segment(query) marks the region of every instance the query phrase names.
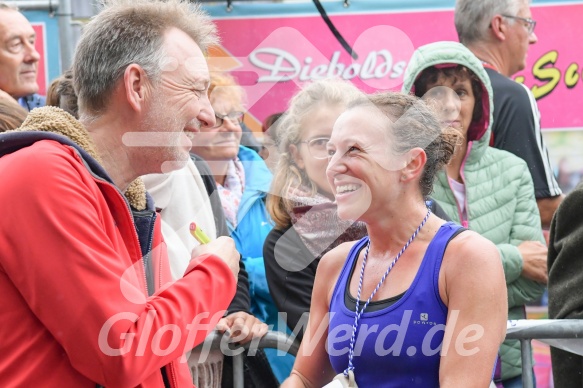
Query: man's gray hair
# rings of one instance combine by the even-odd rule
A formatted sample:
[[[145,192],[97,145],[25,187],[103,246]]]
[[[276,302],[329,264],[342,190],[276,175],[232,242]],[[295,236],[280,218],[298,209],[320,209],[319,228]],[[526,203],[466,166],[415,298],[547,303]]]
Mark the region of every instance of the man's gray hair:
[[[199,5],[190,4],[187,0],[107,0],[102,2],[105,8],[86,25],[78,45],[73,63],[74,85],[79,101],[80,112],[94,117],[100,115],[107,106],[110,95],[118,81],[123,75],[128,65],[136,64],[142,67],[152,83],[156,84],[160,80],[162,62],[165,55],[163,48],[163,37],[165,32],[173,27],[183,31],[193,39],[205,54],[209,46],[219,43],[215,25]]]
[[[517,15],[522,4],[526,3],[530,3],[530,0],[457,0],[455,7],[455,25],[460,42],[466,45],[485,40],[490,23],[493,17],[498,14],[510,15],[513,16]],[[510,23],[515,22],[511,18]]]

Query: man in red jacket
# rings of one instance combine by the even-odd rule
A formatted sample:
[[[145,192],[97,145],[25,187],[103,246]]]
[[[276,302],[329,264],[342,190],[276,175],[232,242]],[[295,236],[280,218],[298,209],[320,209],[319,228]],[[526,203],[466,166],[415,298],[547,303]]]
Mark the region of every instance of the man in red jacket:
[[[174,387],[193,386],[183,353],[201,342],[222,316],[235,292],[239,256],[231,239],[223,237],[196,249],[183,278],[171,282],[159,218],[138,176],[175,169],[187,163],[191,144],[183,131],[197,132],[202,125],[214,125],[215,119],[207,94],[209,75],[203,52],[216,41],[214,25],[200,9],[180,0],[111,0],[103,11],[87,25],[79,43],[73,67],[75,88],[79,95],[80,121],[52,106],[32,111],[20,131],[0,135],[0,201],[3,205],[0,224],[0,293],[3,299],[0,314],[0,386],[109,387]]]

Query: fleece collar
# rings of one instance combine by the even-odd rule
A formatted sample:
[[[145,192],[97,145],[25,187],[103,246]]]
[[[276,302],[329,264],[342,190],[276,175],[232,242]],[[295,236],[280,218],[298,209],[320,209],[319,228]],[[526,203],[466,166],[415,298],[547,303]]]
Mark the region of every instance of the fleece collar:
[[[60,108],[49,106],[35,109],[30,112],[20,128],[10,132],[16,134],[20,132],[42,132],[60,135],[68,139],[75,145],[81,149],[101,165],[101,161],[89,134],[82,124],[71,115]],[[139,177],[130,184],[124,194],[131,206],[137,210],[145,210],[147,206],[146,190],[142,181]],[[59,137],[55,137],[56,141],[60,141]]]

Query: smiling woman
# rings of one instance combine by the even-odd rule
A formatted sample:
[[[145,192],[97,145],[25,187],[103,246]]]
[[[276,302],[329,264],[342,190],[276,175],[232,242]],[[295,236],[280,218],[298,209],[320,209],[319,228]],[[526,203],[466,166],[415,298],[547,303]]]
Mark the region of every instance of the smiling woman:
[[[245,96],[244,91],[230,74],[222,73],[211,73],[211,82],[209,90],[210,101],[216,116],[216,124],[203,126],[194,139],[192,151],[208,163],[217,186],[217,191],[226,217],[230,235],[235,241],[237,249],[241,254],[249,277],[249,292],[251,300],[251,311],[254,316],[278,330],[278,311],[269,293],[266,280],[262,249],[264,241],[272,226],[272,222],[265,208],[265,198],[270,186],[272,176],[264,161],[255,151],[240,145],[242,130],[240,125],[243,117]],[[289,355],[278,357],[274,348],[265,351],[275,375],[281,381],[289,375],[294,358]]]
[[[331,188],[327,181],[325,173],[328,160],[326,145],[330,138],[335,121],[346,108],[349,102],[358,99],[362,94],[355,86],[346,81],[326,79],[307,84],[292,98],[287,111],[278,122],[277,136],[279,143],[280,155],[267,203],[267,207],[276,225],[265,240],[264,251],[266,272],[270,293],[289,327],[301,341],[309,310],[316,269],[322,255],[340,243],[361,238],[366,232],[363,224],[338,219]]]
[[[200,156],[210,164],[218,184],[223,185],[225,181],[227,168],[237,159],[242,132],[241,123],[243,118],[245,97],[244,90],[238,85],[233,77],[226,73],[213,73],[208,93],[215,115],[215,124],[203,126],[200,134],[196,136],[197,140],[191,151]],[[236,220],[231,221],[236,224]]]
[[[495,363],[498,346],[504,337],[506,324],[506,297],[502,267],[493,244],[476,234],[437,217],[426,206],[425,199],[431,191],[435,174],[450,160],[460,133],[451,127],[444,130],[431,109],[416,97],[388,92],[372,95],[351,103],[336,122],[328,144],[329,161],[326,174],[337,203],[339,218],[365,222],[368,235],[360,240],[339,245],[322,258],[317,270],[308,325],[290,378],[283,387],[322,386],[334,379],[334,386],[384,387],[389,388],[414,385],[426,387],[488,386]],[[491,281],[478,289],[475,284],[486,276]],[[462,341],[466,347],[448,346]],[[322,330],[322,325],[328,325],[328,331]]]

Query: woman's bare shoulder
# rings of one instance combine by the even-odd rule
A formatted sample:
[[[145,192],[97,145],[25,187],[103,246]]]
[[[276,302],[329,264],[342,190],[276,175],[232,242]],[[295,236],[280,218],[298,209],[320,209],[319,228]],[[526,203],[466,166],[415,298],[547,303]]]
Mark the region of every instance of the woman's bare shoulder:
[[[328,281],[336,280],[347,258],[350,251],[357,241],[349,241],[351,242],[346,242],[339,245],[328,252],[321,258],[317,271],[319,277],[326,279]]]
[[[452,270],[460,271],[467,270],[467,267],[471,267],[475,272],[486,268],[490,269],[497,268],[501,266],[500,258],[498,250],[492,242],[473,231],[468,230],[461,233],[450,241],[444,256],[444,260]]]
[[[319,266],[329,267],[337,267],[337,264],[344,263],[349,253],[352,248],[358,241],[348,241],[350,242],[345,242],[337,246],[325,254],[322,258],[320,262]]]

